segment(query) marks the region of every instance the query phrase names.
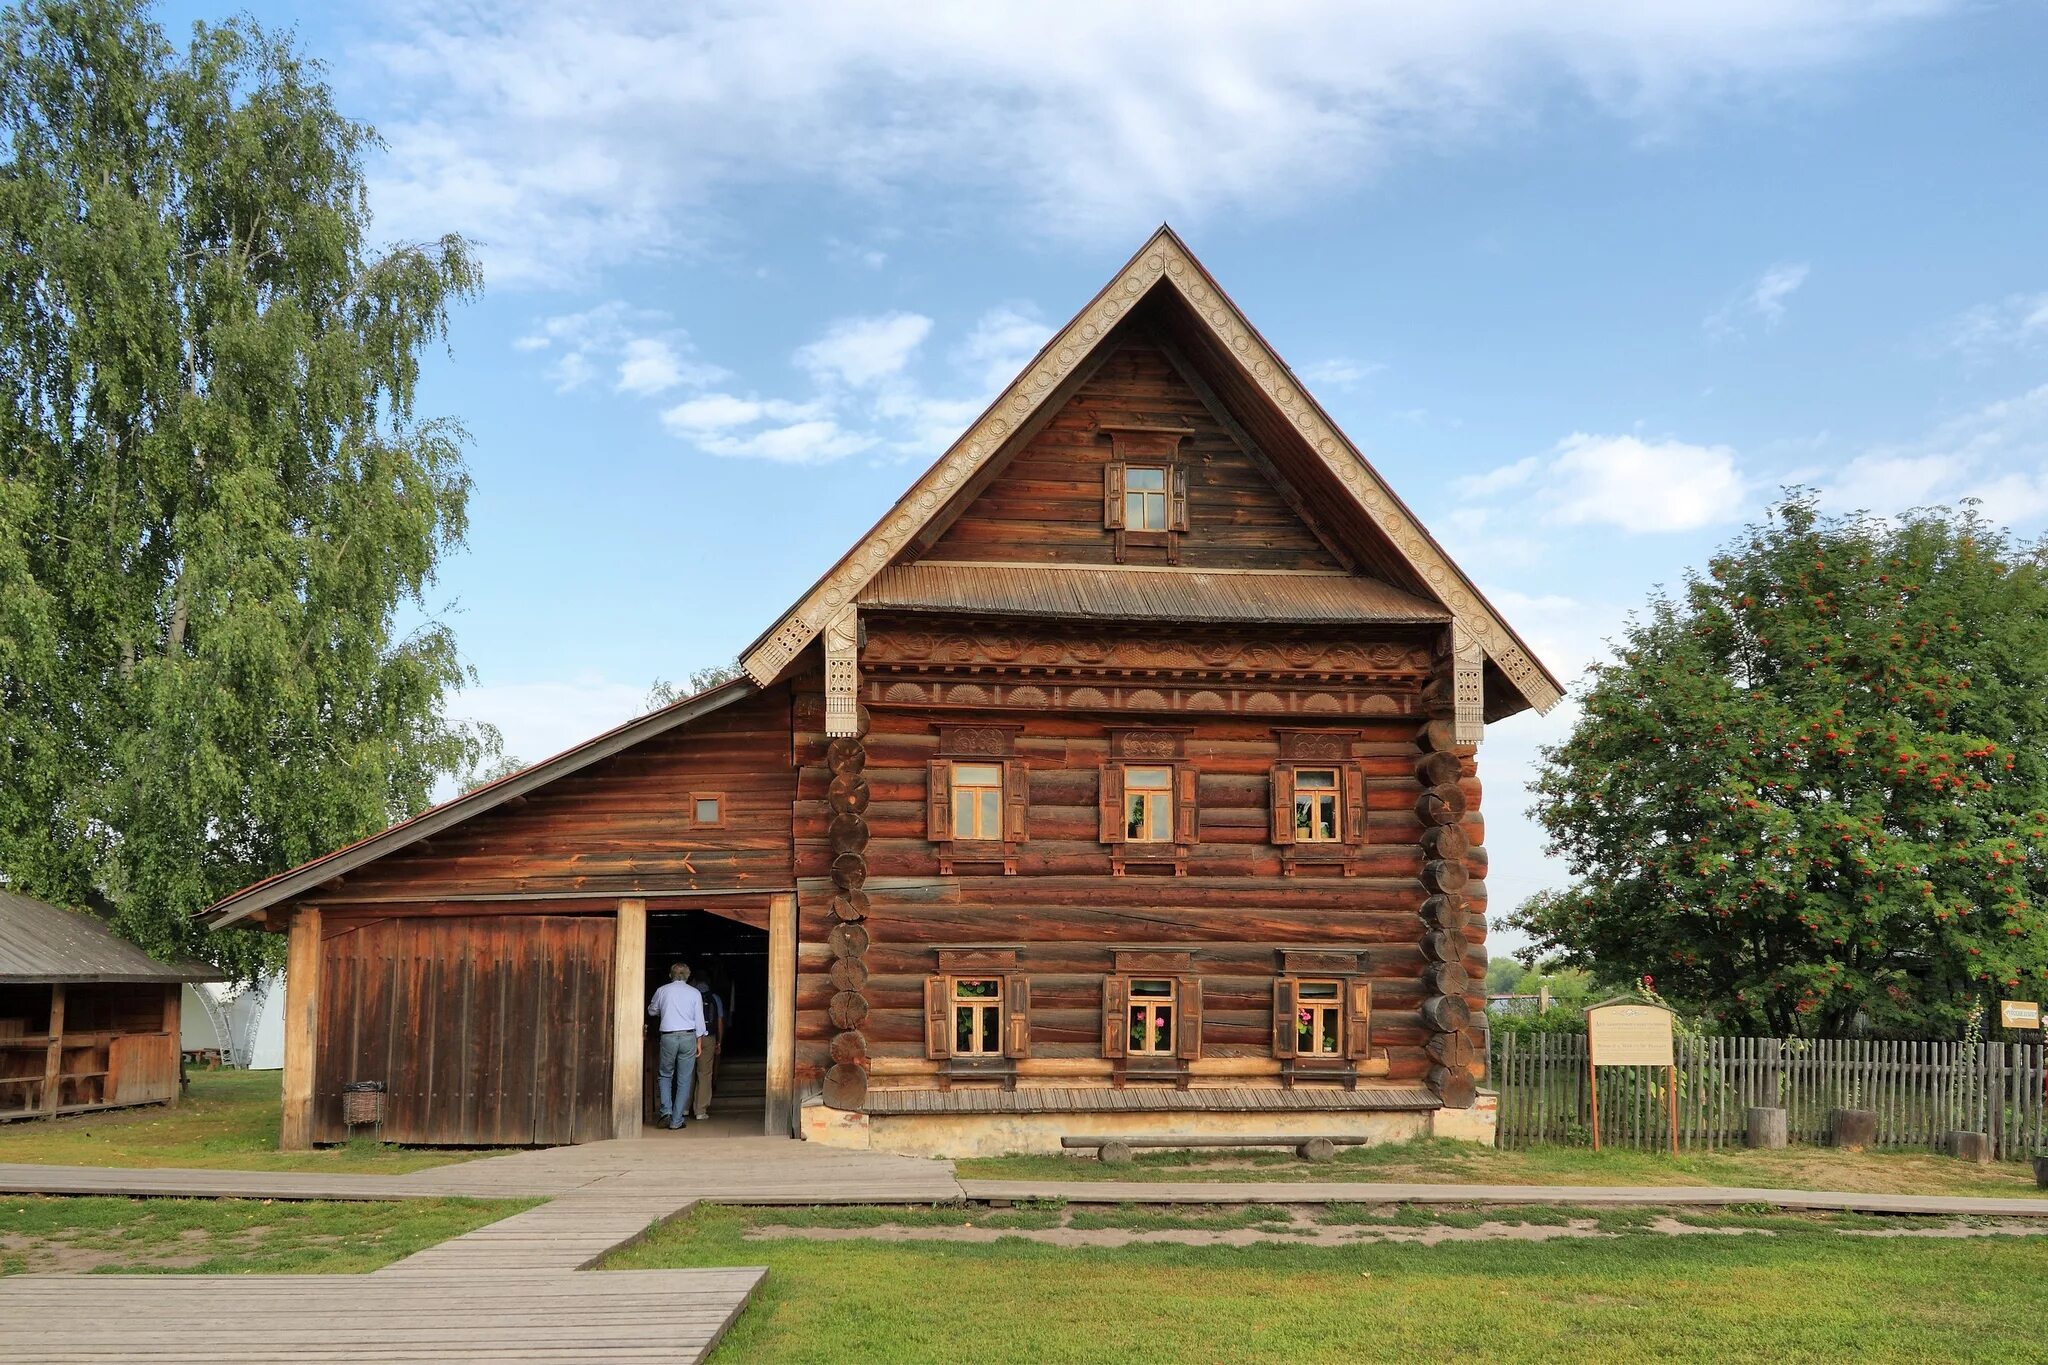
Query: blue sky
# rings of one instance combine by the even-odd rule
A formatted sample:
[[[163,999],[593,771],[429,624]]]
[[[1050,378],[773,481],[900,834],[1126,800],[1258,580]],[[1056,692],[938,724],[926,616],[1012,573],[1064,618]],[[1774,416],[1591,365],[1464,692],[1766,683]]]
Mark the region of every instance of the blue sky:
[[[2048,8],[1935,0],[1551,0],[1547,3],[1164,5],[530,5],[483,7],[254,5],[327,62],[343,109],[378,126],[389,146],[373,167],[378,234],[414,238],[458,230],[481,241],[489,287],[427,371],[421,411],[458,416],[473,434],[472,538],[437,585],[479,678],[458,709],[501,726],[511,750],[531,760],[637,712],[650,680],[731,658],[843,550],[1160,221],[1170,221],[1379,468],[1560,674],[1575,675],[1655,584],[1675,582],[1789,480],[1819,485],[1834,504],[1884,509],[1973,495],[2030,538],[2048,521]],[[1536,747],[1570,726],[1570,705],[1496,727],[1483,750],[1496,907],[1563,879],[1520,810]],[[174,30],[209,8],[164,8]]]

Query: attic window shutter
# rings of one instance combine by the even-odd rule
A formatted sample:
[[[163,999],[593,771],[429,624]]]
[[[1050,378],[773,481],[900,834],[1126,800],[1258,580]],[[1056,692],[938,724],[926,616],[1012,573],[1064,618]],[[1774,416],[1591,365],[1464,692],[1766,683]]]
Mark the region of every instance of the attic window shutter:
[[[1188,514],[1188,481],[1186,465],[1174,465],[1171,470],[1172,490],[1170,502],[1168,529],[1178,532],[1185,532],[1189,529]]]
[[[1345,1038],[1347,1055],[1354,1060],[1369,1060],[1371,1053],[1370,1030],[1371,1000],[1371,983],[1367,980],[1352,980],[1347,983],[1347,1012],[1345,1022]]]
[[[1120,1058],[1126,1056],[1126,1039],[1128,1007],[1128,980],[1120,976],[1106,976],[1103,983],[1102,1054],[1105,1058]]]
[[[1363,845],[1367,840],[1367,812],[1364,773],[1361,764],[1352,763],[1344,765],[1342,776],[1345,806],[1344,836],[1347,843]]]
[[[1198,977],[1185,976],[1178,979],[1178,1011],[1176,1049],[1179,1058],[1188,1060],[1199,1059],[1202,1055],[1203,1012],[1202,1007],[1202,980]]]
[[[930,760],[928,794],[928,837],[930,841],[942,843],[953,841],[954,828],[950,779],[950,760]]]
[[[925,1040],[927,1056],[935,1059],[949,1057],[951,1049],[949,979],[943,976],[931,976],[925,980]]]
[[[1291,978],[1279,978],[1275,980],[1273,1016],[1273,1054],[1275,1058],[1285,1059],[1297,1056],[1298,1000],[1296,982]]]
[[[1276,764],[1271,771],[1271,808],[1272,842],[1279,845],[1290,845],[1296,841],[1293,813],[1293,767],[1288,764]]]
[[[1106,529],[1120,530],[1125,528],[1125,478],[1126,464],[1121,461],[1111,461],[1104,466],[1104,525]]]
[[[1012,759],[1002,762],[1002,782],[1004,798],[1004,817],[1003,836],[1006,841],[1021,842],[1028,839],[1029,775],[1025,765],[1019,760]]]
[[[1181,764],[1176,767],[1176,795],[1175,824],[1177,841],[1184,844],[1199,842],[1198,771],[1190,764]]]
[[[1115,762],[1104,763],[1100,771],[1099,792],[1100,834],[1101,843],[1124,843],[1126,835],[1123,806],[1123,770],[1121,765]]]
[[[1006,1024],[1004,1055],[1013,1058],[1021,1058],[1030,1056],[1029,1006],[1030,982],[1028,976],[1012,975],[1004,978]]]

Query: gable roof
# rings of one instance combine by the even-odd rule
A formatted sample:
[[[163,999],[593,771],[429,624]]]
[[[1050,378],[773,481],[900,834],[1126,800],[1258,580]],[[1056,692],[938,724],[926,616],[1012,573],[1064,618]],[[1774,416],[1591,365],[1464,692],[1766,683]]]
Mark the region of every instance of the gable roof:
[[[1127,315],[1157,289],[1173,290],[1210,336],[1384,537],[1411,579],[1439,603],[1528,705],[1545,712],[1561,698],[1564,690],[1284,365],[1170,228],[1163,225],[1112,281],[1055,336],[977,421],[813,587],[741,656],[746,673],[764,687],[782,674],[801,652],[931,525],[959,500],[973,478],[1012,444],[1012,439],[1076,370],[1085,365]]]
[[[499,780],[478,787],[364,839],[234,892],[207,910],[202,917],[212,928],[224,928],[267,906],[295,897],[364,865],[510,801],[548,783],[756,693],[761,690],[746,678],[737,678],[625,723]]]
[[[174,963],[159,962],[88,915],[73,912],[17,893],[0,890],[0,983],[19,984],[64,983],[169,983],[225,980],[224,974],[205,964],[187,960]]]

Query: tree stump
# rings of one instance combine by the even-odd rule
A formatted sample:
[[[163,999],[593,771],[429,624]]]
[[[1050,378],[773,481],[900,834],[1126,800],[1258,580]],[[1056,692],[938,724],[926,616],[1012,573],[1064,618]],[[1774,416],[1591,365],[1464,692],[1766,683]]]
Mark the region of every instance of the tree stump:
[[[1788,1145],[1788,1122],[1786,1109],[1773,1107],[1752,1107],[1747,1110],[1746,1147],[1753,1149],[1782,1149]]]
[[[1098,1150],[1098,1160],[1104,1165],[1130,1165],[1134,1158],[1133,1149],[1126,1143],[1119,1141],[1104,1143]]]
[[[1830,1114],[1830,1140],[1833,1147],[1850,1151],[1860,1151],[1875,1144],[1878,1116],[1874,1110],[1860,1109],[1833,1109]]]
[[[1312,1162],[1325,1162],[1334,1159],[1338,1150],[1334,1143],[1326,1137],[1315,1137],[1297,1146],[1296,1155],[1302,1160]]]
[[[1955,1130],[1948,1133],[1946,1145],[1948,1155],[1955,1158],[1980,1164],[1987,1164],[1993,1159],[1989,1134],[1964,1130]]]

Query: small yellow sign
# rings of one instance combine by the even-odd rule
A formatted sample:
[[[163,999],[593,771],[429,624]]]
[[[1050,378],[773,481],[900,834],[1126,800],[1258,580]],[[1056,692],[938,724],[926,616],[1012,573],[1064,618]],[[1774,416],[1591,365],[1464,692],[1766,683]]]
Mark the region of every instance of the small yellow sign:
[[[2000,1021],[2002,1026],[2008,1029],[2038,1030],[2042,1028],[2040,1003],[2032,1001],[2000,1000]]]
[[[1673,1029],[1672,1015],[1668,1010],[1648,1004],[1618,1002],[1588,1008],[1586,1016],[1592,1065],[1672,1066],[1674,1062]]]

